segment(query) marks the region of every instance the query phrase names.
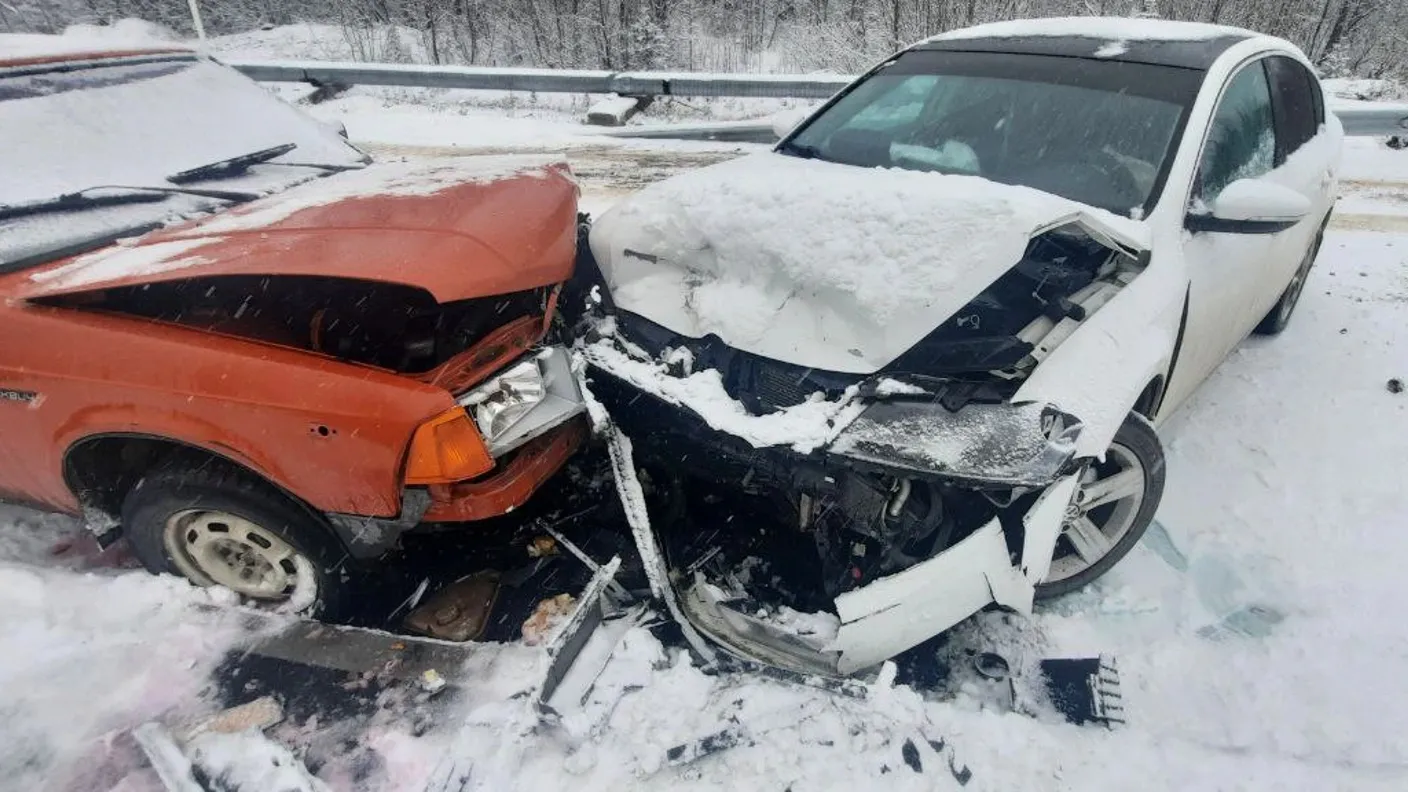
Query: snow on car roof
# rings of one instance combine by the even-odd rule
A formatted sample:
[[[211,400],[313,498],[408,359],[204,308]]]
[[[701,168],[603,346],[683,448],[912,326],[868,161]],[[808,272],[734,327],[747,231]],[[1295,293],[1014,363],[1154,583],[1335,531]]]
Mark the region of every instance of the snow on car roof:
[[[1113,41],[1203,41],[1232,36],[1245,38],[1259,35],[1252,31],[1230,26],[1159,19],[1123,17],[1050,17],[990,23],[951,31],[931,37],[926,42],[973,38],[1076,37],[1101,39]]]
[[[1108,59],[1184,68],[1206,70],[1231,46],[1253,38],[1268,38],[1247,30],[1226,26],[1155,19],[1107,17],[1053,17],[987,24],[948,32],[920,42],[915,48],[926,50],[952,50]]]

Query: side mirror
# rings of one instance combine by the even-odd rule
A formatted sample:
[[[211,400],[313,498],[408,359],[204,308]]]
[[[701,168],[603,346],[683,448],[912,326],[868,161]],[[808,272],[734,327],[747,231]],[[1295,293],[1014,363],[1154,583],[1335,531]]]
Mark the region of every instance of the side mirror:
[[[772,131],[779,140],[785,137],[812,113],[811,109],[801,108],[794,108],[778,112],[771,117]]]
[[[1184,227],[1193,232],[1204,231],[1218,233],[1264,234],[1276,233],[1293,227],[1308,216],[1312,207],[1310,200],[1295,190],[1261,179],[1241,179],[1231,183],[1215,198],[1209,212],[1187,214]]]

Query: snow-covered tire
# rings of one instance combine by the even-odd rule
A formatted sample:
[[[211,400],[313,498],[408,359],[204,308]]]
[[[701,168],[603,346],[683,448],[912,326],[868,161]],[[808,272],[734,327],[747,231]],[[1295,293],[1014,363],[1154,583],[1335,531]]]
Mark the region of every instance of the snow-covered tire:
[[[1109,540],[1109,548],[1097,559],[1078,558],[1078,564],[1071,564],[1072,574],[1062,574],[1057,561],[1066,558],[1063,552],[1081,556],[1069,534],[1074,528],[1063,525],[1063,535],[1058,541],[1052,568],[1046,579],[1035,586],[1035,597],[1039,600],[1060,596],[1082,588],[1103,575],[1131,551],[1151,523],[1161,500],[1165,482],[1165,461],[1161,443],[1152,424],[1140,414],[1131,412],[1115,435],[1104,462],[1092,465],[1093,480],[1082,484],[1073,507],[1080,517],[1091,516],[1102,532]],[[1137,504],[1129,504],[1128,514],[1120,514],[1124,498],[1107,501],[1108,513],[1099,511],[1107,506],[1085,506],[1096,498],[1086,498],[1104,481],[1114,481],[1116,474],[1137,469],[1141,482],[1137,494]],[[1118,516],[1123,524],[1116,526],[1110,525]],[[1108,476],[1101,475],[1104,470],[1116,471]]]
[[[1276,304],[1253,330],[1256,335],[1271,336],[1278,335],[1287,327],[1302,294],[1311,270],[1320,250],[1323,239],[1324,227],[1320,231],[1312,242],[1292,279]]]
[[[150,572],[175,574],[202,586],[220,584],[236,592],[248,604],[281,612],[332,619],[341,618],[349,600],[350,558],[327,524],[315,513],[267,483],[231,465],[215,463],[173,464],[146,475],[126,496],[122,509],[122,529],[138,559]]]

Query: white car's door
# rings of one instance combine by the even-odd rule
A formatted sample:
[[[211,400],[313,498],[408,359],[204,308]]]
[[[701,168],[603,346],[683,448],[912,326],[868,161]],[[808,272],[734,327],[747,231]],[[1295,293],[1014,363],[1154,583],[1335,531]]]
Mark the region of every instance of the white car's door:
[[[1283,235],[1201,231],[1184,233],[1183,252],[1191,281],[1187,320],[1172,380],[1168,387],[1165,404],[1178,405],[1258,323],[1275,299],[1266,285],[1274,278]],[[1278,145],[1271,87],[1264,58],[1249,62],[1233,73],[1221,92],[1218,106],[1206,135],[1199,166],[1191,190],[1191,210],[1202,211],[1213,205],[1221,191],[1235,180],[1267,176],[1276,166]]]
[[[1294,190],[1307,198],[1313,209],[1299,225],[1277,236],[1281,245],[1270,268],[1270,280],[1266,285],[1273,305],[1302,262],[1333,205],[1341,138],[1338,127],[1332,130],[1328,127],[1323,97],[1318,80],[1304,65],[1289,56],[1275,55],[1266,59],[1276,117],[1278,151],[1277,166],[1266,178],[1271,181]],[[1310,145],[1318,136],[1323,136],[1317,145]]]

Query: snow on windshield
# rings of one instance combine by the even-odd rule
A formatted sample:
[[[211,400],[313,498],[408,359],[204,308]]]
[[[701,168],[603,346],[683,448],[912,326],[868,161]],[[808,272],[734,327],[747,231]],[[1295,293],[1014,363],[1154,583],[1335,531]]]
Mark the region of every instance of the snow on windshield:
[[[164,185],[166,177],[179,171],[285,143],[296,143],[298,148],[279,159],[284,162],[354,164],[361,155],[337,135],[232,70],[209,61],[177,58],[172,60],[0,78],[0,173],[0,204],[27,203],[98,185]],[[289,180],[307,178],[306,169],[289,169]]]

